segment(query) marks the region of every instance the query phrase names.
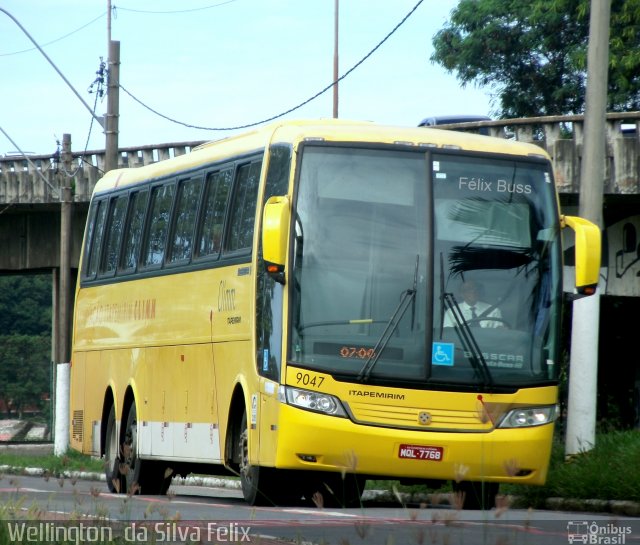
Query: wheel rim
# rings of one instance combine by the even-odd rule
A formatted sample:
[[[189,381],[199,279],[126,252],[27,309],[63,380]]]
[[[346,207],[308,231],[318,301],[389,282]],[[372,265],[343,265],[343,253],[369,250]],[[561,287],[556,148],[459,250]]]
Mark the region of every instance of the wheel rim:
[[[105,473],[110,487],[116,492],[121,492],[120,488],[121,484],[119,477],[119,462],[118,457],[119,453],[118,444],[118,438],[116,432],[115,416],[112,408],[112,413],[109,417],[107,431],[105,454]]]
[[[240,446],[241,450],[240,467],[240,474],[247,482],[251,483],[251,474],[249,461],[248,438],[248,431],[245,426],[240,436]]]
[[[125,475],[126,479],[127,493],[135,494],[138,491],[134,489],[137,484],[136,466],[138,461],[137,456],[137,420],[135,406],[132,406],[127,428],[125,440],[123,448],[124,452],[124,463],[126,467],[126,471]]]
[[[115,425],[111,423],[110,424],[108,431],[106,450],[106,458],[109,472],[112,472],[117,458],[118,450],[118,445],[117,438],[115,432]]]

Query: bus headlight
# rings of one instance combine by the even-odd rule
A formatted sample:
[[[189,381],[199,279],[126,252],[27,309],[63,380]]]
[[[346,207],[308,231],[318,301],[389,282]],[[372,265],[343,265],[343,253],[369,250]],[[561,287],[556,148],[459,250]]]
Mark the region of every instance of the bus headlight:
[[[555,421],[558,412],[556,404],[552,406],[544,406],[538,407],[513,409],[506,414],[498,426],[500,428],[509,428],[530,427],[543,425]]]
[[[286,387],[286,399],[288,404],[304,409],[324,414],[335,416],[346,417],[346,414],[342,405],[336,397],[323,393],[290,387]]]

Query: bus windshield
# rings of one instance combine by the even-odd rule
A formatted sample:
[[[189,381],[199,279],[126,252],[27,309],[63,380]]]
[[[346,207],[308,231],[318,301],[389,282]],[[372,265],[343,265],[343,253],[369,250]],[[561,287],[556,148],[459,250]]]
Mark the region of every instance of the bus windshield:
[[[559,226],[553,181],[548,162],[534,158],[528,159],[453,151],[418,151],[340,146],[307,145],[303,148],[295,209],[289,363],[347,379],[420,388],[438,385],[463,388],[502,387],[510,388],[551,382],[556,379],[558,360],[561,280]]]

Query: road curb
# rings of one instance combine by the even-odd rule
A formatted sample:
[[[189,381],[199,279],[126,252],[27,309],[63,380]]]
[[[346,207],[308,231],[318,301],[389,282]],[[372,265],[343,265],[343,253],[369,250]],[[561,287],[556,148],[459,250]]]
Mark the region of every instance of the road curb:
[[[626,516],[640,517],[640,502],[617,500],[599,500],[593,499],[585,500],[566,498],[548,498],[545,502],[545,508],[550,510],[588,512],[604,512]]]

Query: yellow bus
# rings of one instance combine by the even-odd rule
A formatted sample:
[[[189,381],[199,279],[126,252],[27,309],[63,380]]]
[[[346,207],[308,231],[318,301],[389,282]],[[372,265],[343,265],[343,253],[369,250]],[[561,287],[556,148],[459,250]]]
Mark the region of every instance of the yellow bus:
[[[560,215],[551,162],[543,150],[533,145],[436,129],[389,127],[369,123],[330,121],[286,121],[198,147],[187,154],[138,168],[110,171],[97,184],[90,204],[75,300],[70,399],[71,447],[104,458],[109,490],[122,493],[165,494],[173,476],[193,473],[238,475],[246,502],[257,505],[304,501],[332,505],[357,504],[366,479],[395,479],[404,482],[453,483],[469,507],[489,507],[500,483],[540,484],[545,482],[557,409],[563,262],[561,228],[569,224],[575,231],[576,293],[591,294],[597,285],[600,256],[600,229],[582,219]],[[465,292],[471,285],[479,302],[471,315]]]

